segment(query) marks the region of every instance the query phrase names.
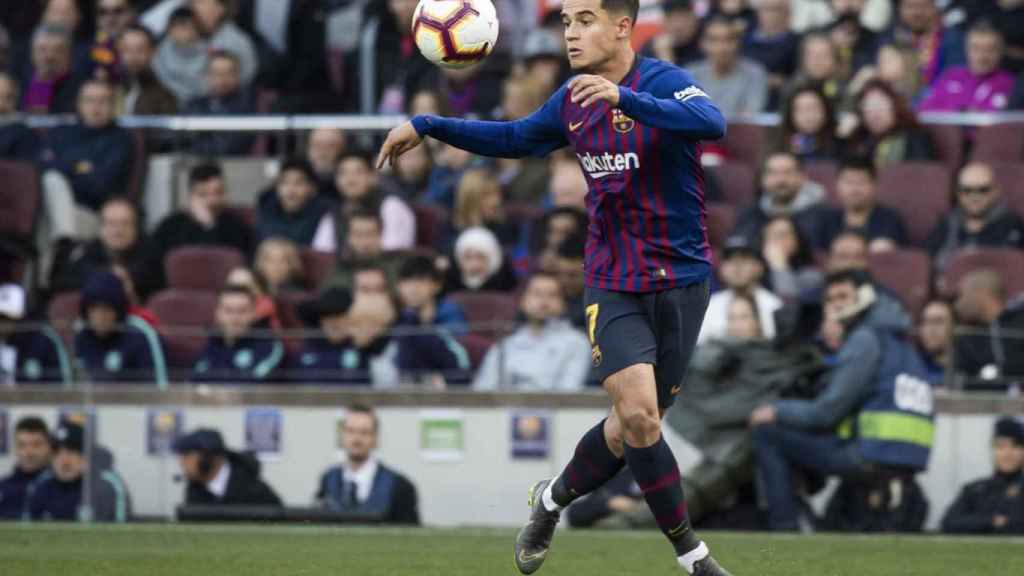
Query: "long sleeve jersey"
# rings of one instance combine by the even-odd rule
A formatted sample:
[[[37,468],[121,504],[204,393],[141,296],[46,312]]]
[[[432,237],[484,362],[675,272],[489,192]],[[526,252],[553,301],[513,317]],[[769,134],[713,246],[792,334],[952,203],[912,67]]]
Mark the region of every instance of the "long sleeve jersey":
[[[492,122],[421,116],[411,120],[419,136],[429,136],[477,154],[495,157],[543,156],[567,145],[572,145],[588,182],[587,207],[589,219],[585,261],[585,285],[608,290],[644,293],[664,290],[701,281],[709,275],[711,269],[704,203],[704,175],[701,163],[701,140],[722,138],[726,130],[723,115],[687,72],[669,63],[640,56],[619,84],[619,105],[613,108],[604,100],[584,108],[571,101],[567,85],[561,86],[541,108],[525,118],[509,122]]]

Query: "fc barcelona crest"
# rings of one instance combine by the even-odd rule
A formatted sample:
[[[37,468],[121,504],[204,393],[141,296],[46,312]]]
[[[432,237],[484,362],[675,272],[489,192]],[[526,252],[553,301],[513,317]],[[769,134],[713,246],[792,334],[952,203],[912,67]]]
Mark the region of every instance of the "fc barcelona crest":
[[[617,107],[612,110],[612,125],[617,132],[623,133],[627,133],[631,131],[635,125],[635,121],[624,114]]]

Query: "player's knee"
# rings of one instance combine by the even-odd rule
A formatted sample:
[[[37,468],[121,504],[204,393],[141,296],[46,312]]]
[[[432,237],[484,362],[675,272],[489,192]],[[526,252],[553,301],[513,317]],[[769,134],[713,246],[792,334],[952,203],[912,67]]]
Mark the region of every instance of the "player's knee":
[[[657,408],[635,405],[633,406],[625,406],[619,409],[626,441],[632,444],[638,440],[646,442],[655,441],[660,434],[661,424]]]

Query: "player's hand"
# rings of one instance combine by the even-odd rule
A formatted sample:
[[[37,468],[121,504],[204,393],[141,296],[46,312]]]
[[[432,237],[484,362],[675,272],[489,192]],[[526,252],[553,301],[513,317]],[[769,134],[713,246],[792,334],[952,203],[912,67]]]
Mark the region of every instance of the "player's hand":
[[[573,78],[568,85],[573,103],[579,103],[582,108],[602,100],[607,101],[613,108],[619,104],[619,86],[599,75],[580,75]]]
[[[749,420],[750,427],[753,427],[764,424],[770,424],[776,421],[776,412],[775,407],[769,404],[765,404],[756,408],[750,415]]]
[[[422,139],[413,126],[411,122],[406,122],[391,130],[388,134],[385,141],[382,146],[377,159],[377,170],[382,169],[386,163],[393,167],[398,157],[421,143]]]

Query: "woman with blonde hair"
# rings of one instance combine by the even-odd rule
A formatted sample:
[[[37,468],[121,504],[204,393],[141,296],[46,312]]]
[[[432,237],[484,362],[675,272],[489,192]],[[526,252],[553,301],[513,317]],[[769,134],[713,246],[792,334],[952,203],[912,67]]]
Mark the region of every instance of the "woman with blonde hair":
[[[440,247],[443,253],[449,251],[456,237],[462,232],[470,228],[479,227],[487,228],[497,237],[500,244],[506,248],[514,245],[518,239],[518,231],[514,225],[506,221],[503,205],[503,194],[497,179],[491,171],[484,169],[470,169],[462,176],[457,187],[455,204],[451,220],[451,228],[442,241],[446,244]]]

